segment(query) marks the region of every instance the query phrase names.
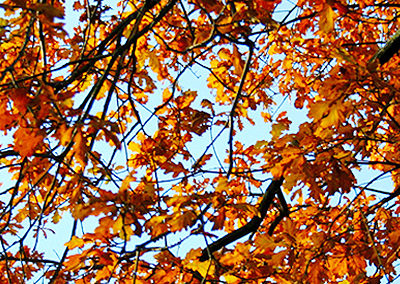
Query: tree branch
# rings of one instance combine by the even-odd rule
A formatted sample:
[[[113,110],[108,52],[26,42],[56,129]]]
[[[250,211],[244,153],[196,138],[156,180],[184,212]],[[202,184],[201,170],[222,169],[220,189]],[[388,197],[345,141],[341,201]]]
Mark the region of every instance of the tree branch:
[[[267,189],[261,202],[259,208],[260,216],[254,216],[251,221],[244,226],[228,234],[214,242],[204,249],[200,258],[200,261],[206,261],[211,257],[212,253],[233,242],[250,233],[257,231],[262,222],[265,217],[268,210],[277,192],[278,192],[283,181],[283,178],[279,178],[281,179],[273,180]]]
[[[378,51],[371,59],[370,62],[372,62],[377,59],[381,65],[387,62],[399,51],[400,47],[400,30],[398,30],[393,36],[385,45],[385,46]]]

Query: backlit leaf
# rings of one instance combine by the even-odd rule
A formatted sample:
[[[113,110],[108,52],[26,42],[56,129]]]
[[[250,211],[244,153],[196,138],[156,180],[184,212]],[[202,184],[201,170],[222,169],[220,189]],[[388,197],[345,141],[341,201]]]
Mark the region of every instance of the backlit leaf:
[[[334,25],[334,13],[332,7],[327,3],[325,3],[321,12],[320,13],[320,20],[319,22],[320,30],[325,33],[329,33],[333,31]]]

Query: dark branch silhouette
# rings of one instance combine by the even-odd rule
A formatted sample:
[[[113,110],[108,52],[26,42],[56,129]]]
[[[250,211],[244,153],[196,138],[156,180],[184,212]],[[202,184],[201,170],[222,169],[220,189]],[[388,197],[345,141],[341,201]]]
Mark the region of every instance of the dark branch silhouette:
[[[276,194],[280,191],[280,187],[283,181],[283,178],[279,178],[281,179],[273,180],[267,189],[259,206],[260,216],[254,216],[251,221],[244,226],[228,234],[214,242],[204,249],[200,258],[200,261],[206,261],[211,257],[212,253],[250,233],[257,231],[262,222],[265,217],[268,210]],[[286,206],[282,204],[283,208]]]
[[[400,47],[400,30],[393,35],[393,36],[385,45],[385,46],[378,51],[372,58],[370,61],[372,62],[377,59],[381,65],[387,62],[399,51]]]

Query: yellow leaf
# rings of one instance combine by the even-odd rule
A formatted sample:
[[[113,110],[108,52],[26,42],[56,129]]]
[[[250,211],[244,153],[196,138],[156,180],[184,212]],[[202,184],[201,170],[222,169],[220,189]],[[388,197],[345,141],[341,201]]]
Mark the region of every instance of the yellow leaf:
[[[83,239],[79,238],[75,236],[72,236],[71,240],[69,242],[65,243],[65,247],[66,245],[70,250],[75,248],[77,247],[82,248],[84,245],[85,244]]]
[[[276,253],[272,254],[271,259],[268,264],[273,266],[274,267],[280,267],[282,263],[284,258],[287,257],[288,253],[287,249]]]
[[[149,55],[149,64],[151,68],[155,73],[159,74],[160,72],[160,62],[158,58],[154,52],[151,52],[147,55]]]
[[[68,259],[66,263],[65,264],[66,269],[67,269],[70,271],[77,269],[81,267],[85,266],[85,261],[84,263],[85,255],[79,254],[77,254],[75,255],[68,256]]]
[[[121,215],[120,215],[114,223],[113,225],[113,229],[114,233],[116,233],[120,232],[121,228],[122,230],[123,224],[123,219]]]
[[[100,280],[108,279],[111,275],[112,273],[108,267],[106,266],[101,269],[97,271],[96,270],[96,275],[95,277],[96,283],[100,283]]]
[[[333,257],[329,257],[327,263],[329,271],[333,272],[336,275],[346,275],[346,274],[349,270],[346,259],[345,258]],[[345,282],[340,282],[343,283],[347,283]]]
[[[334,13],[332,8],[329,4],[325,3],[323,9],[320,13],[320,17],[319,26],[321,31],[325,33],[328,33],[332,31],[334,27],[334,21],[333,16],[334,18]]]
[[[154,237],[159,235],[167,231],[168,230],[167,226],[164,222],[167,216],[153,216],[146,224],[146,226],[149,230],[150,228],[150,234]]]
[[[243,203],[239,204],[229,204],[229,207],[233,207],[243,211],[251,213],[255,215],[256,216],[261,217],[259,210],[254,206],[249,204]]]
[[[234,24],[232,22],[232,17],[219,17],[219,21],[218,19],[217,24],[218,31],[222,33],[223,34],[229,34],[232,30],[234,28]],[[215,2],[219,2],[217,1],[212,1]]]
[[[227,60],[227,61],[231,59],[231,55],[229,50],[226,48],[222,48],[218,53],[218,55],[221,59],[226,60]],[[219,62],[217,61],[213,61],[214,64]]]
[[[93,82],[93,75],[91,74],[85,74],[85,76],[82,80],[79,86],[81,91],[83,91],[87,89],[92,86]]]
[[[56,210],[52,218],[52,222],[55,224],[56,224],[60,221],[61,217],[61,216],[58,212],[58,210]]]
[[[112,228],[115,222],[115,221],[112,216],[104,216],[106,217],[102,217],[99,221],[99,226],[95,229],[94,233],[97,235],[108,235],[110,228]]]
[[[59,128],[58,133],[59,131],[60,137],[60,141],[61,145],[66,146],[71,142],[72,135],[73,129],[74,128],[69,128],[65,125],[67,124],[62,124]]]
[[[336,103],[334,103],[334,104],[330,106],[328,115],[321,120],[321,127],[325,128],[327,127],[339,125],[338,124],[341,119],[344,119],[344,115],[340,112],[339,107],[340,109],[340,105]]]
[[[67,99],[62,102],[61,103],[62,106],[68,108],[72,108],[74,104],[74,103],[73,99],[69,98]]]
[[[162,95],[163,101],[164,102],[168,101],[171,97],[172,95],[172,94],[168,88],[165,88]]]
[[[3,28],[7,26],[8,25],[8,21],[6,19],[0,18],[0,31],[4,29]]]
[[[121,186],[119,190],[120,194],[121,194],[130,188],[130,183],[136,180],[135,179],[135,178],[131,176],[133,175],[130,175],[126,176],[122,182]],[[131,143],[128,145],[137,144],[135,143]],[[130,150],[130,147],[129,148]]]
[[[128,149],[130,149],[132,152],[137,153],[141,153],[142,149],[142,148],[138,143],[132,142],[130,144],[129,142]]]
[[[72,214],[73,218],[77,220],[78,219],[82,221],[83,220],[87,217],[87,212],[88,214],[87,208],[85,208],[83,204],[78,204],[74,206],[72,210]]]
[[[235,44],[233,47],[233,55],[232,62],[235,69],[234,72],[236,75],[241,76],[243,71],[244,63],[244,62],[241,57],[242,57],[242,55],[238,50],[238,49]]]
[[[232,265],[236,265],[240,263],[249,259],[250,259],[251,255],[250,250],[251,245],[249,244],[237,243],[233,253],[223,255],[220,259],[220,263],[223,265],[228,265],[228,266]]]
[[[291,219],[287,218],[288,219],[284,219],[284,220],[282,223],[285,234],[284,233],[284,238],[290,243],[295,243],[296,241],[296,236],[297,230],[296,226]]]
[[[241,283],[242,282],[241,279],[233,275],[228,274],[224,275],[224,276],[226,283],[231,284]]]
[[[271,133],[273,137],[273,138],[277,138],[281,135],[283,131],[288,129],[287,125],[286,125],[283,123],[276,123],[278,124],[273,124],[272,127]]]
[[[168,225],[170,226],[170,229],[172,232],[180,230],[187,227],[188,226],[192,225],[193,221],[196,219],[196,215],[191,211],[187,211],[182,214],[179,213],[175,215],[175,216],[172,220],[168,221]]]
[[[131,236],[134,235],[134,231],[133,231],[131,226],[129,225],[124,225],[123,228],[124,229],[119,232],[119,237],[124,240],[129,241]]]
[[[141,49],[140,53],[137,49],[135,53],[137,60],[137,69],[140,70],[145,66],[145,63],[148,56],[148,52],[142,51]]]
[[[340,59],[346,62],[352,63],[353,64],[357,64],[356,61],[352,55],[344,48],[343,48],[337,47],[339,48],[335,48],[332,52],[332,54],[335,58]],[[370,64],[372,63],[367,63]],[[371,65],[370,67],[372,67]]]
[[[268,50],[268,54],[271,55],[278,54],[282,53],[281,49],[277,44],[275,41],[272,41],[270,46]]]
[[[274,239],[270,236],[265,234],[261,235],[259,235],[255,240],[255,244],[262,252],[269,251],[274,251],[274,249],[280,244],[276,243],[275,243]]]
[[[226,177],[220,177],[218,181],[218,184],[215,189],[216,192],[225,192],[228,187],[228,181]]]
[[[185,268],[197,271],[202,275],[202,277],[206,278],[207,275],[213,275],[215,271],[215,267],[213,263],[209,261],[201,262],[197,260],[193,260],[193,261],[185,265]]]
[[[284,276],[280,276],[279,274],[276,274],[275,279],[280,280],[276,283],[287,284],[293,284],[293,282],[292,281],[288,281],[285,277],[284,279]],[[317,283],[319,282],[314,282]]]

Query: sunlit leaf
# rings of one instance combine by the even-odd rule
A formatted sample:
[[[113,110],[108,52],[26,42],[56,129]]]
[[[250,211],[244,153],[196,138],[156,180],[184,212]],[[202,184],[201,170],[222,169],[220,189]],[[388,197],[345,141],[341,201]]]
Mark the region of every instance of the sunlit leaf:
[[[327,3],[325,4],[324,5],[322,10],[320,13],[320,20],[319,22],[320,30],[325,33],[328,33],[332,31],[334,27],[334,13],[332,7]]]

